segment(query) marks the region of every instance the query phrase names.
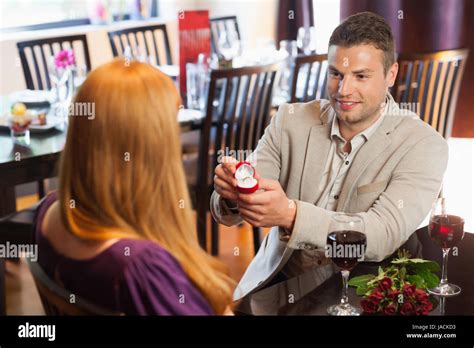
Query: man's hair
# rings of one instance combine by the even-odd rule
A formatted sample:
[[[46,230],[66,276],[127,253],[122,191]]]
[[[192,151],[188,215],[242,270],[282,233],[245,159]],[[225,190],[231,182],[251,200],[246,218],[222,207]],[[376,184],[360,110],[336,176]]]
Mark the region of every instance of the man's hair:
[[[384,18],[372,12],[362,12],[353,15],[344,20],[333,32],[329,41],[329,46],[333,45],[345,47],[351,47],[366,44],[371,45],[378,49],[382,50],[384,55],[383,59],[384,73],[386,74],[391,66],[395,61],[395,45],[393,35],[390,27]]]

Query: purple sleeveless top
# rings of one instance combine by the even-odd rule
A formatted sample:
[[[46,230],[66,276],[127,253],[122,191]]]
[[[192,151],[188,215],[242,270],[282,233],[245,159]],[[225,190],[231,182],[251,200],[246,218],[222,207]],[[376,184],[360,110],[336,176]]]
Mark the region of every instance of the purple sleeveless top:
[[[122,239],[92,258],[83,260],[75,260],[58,253],[41,232],[41,227],[46,211],[57,199],[57,193],[52,193],[46,197],[39,207],[35,223],[35,234],[38,245],[38,262],[48,275],[67,290],[82,298],[102,308],[131,315],[211,315],[215,314],[208,302],[200,292],[192,283],[178,262],[171,254],[156,243],[144,240]]]

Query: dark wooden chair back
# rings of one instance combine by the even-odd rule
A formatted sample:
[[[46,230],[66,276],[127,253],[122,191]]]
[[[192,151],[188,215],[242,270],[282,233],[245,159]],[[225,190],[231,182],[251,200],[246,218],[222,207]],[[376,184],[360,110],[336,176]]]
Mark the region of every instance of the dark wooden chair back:
[[[306,102],[318,99],[327,99],[327,93],[326,89],[327,83],[328,64],[327,59],[327,54],[314,54],[312,55],[299,55],[295,58],[291,81],[290,94],[290,102]]]
[[[27,262],[40,296],[44,308],[47,315],[123,315],[123,313],[114,312],[95,305],[77,296],[66,290],[51,279],[41,267],[38,262],[33,262],[27,258]]]
[[[468,49],[440,51],[432,53],[422,53],[400,54],[398,58],[399,70],[395,84],[391,90],[395,101],[399,103],[401,108],[408,108],[418,114],[422,120],[428,123],[446,138],[450,137],[451,133],[459,90],[468,54]]]
[[[48,63],[51,57],[61,50],[66,49],[73,49],[76,59],[76,66],[85,65],[87,72],[91,71],[91,65],[86,35],[69,36],[41,39],[28,41],[18,42],[17,45],[23,70],[27,88],[33,90],[42,90],[51,89],[51,83],[48,71]]]
[[[160,25],[143,26],[108,32],[109,41],[111,46],[113,55],[114,57],[123,56],[126,47],[130,47],[132,53],[140,55],[146,54],[146,58],[149,59],[153,57],[150,62],[156,65],[171,65],[172,61],[170,45],[165,23]]]
[[[269,65],[246,67],[241,68],[213,70],[211,73],[208,92],[206,116],[201,131],[198,165],[197,192],[196,196],[198,217],[198,233],[201,245],[205,245],[206,222],[206,214],[209,209],[209,201],[213,186],[210,182],[211,175],[220,157],[226,154],[226,150],[245,151],[240,153],[249,153],[255,149],[269,121],[271,100],[276,73],[279,67],[278,63]]]
[[[218,50],[218,46],[219,36],[221,32],[231,30],[235,30],[237,34],[238,39],[240,40],[240,33],[238,24],[236,16],[226,16],[224,17],[216,17],[210,18],[211,42],[211,46],[212,52],[216,53]]]

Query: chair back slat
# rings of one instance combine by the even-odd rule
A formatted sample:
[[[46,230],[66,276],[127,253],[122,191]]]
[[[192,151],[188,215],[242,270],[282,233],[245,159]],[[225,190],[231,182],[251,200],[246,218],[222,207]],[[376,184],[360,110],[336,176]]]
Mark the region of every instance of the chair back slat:
[[[455,111],[459,90],[469,51],[465,49],[458,49],[428,53],[400,54],[398,58],[399,72],[392,90],[394,98],[401,106],[406,105],[410,106],[418,111],[420,118],[438,131],[443,137],[448,138],[451,134]]]
[[[263,77],[263,73],[255,76],[251,97],[249,101],[248,112],[248,116],[246,122],[244,123],[245,129],[245,140],[244,149],[253,149],[252,144],[252,140],[253,130],[257,116],[258,109],[258,105],[261,79]]]
[[[311,55],[299,55],[295,58],[291,75],[290,100],[291,103],[298,102],[306,102],[317,99],[327,98],[327,93],[326,89],[327,83],[328,66],[327,59],[327,54],[315,54]]]
[[[439,124],[440,119],[443,119],[443,117],[440,113],[440,107],[442,95],[444,92],[444,88],[443,88],[446,83],[446,75],[448,64],[443,62],[440,62],[436,85],[437,87],[434,92],[434,99],[431,118],[431,123],[435,125],[437,129],[440,129]]]
[[[48,60],[61,49],[72,49],[76,57],[76,63],[81,60],[81,55],[88,73],[91,69],[91,65],[86,35],[73,35],[75,36],[58,37],[18,42],[17,45],[24,74],[27,89],[37,90],[48,89],[52,88],[48,70]],[[81,45],[78,47],[74,47],[74,42]],[[58,49],[53,49],[55,45]]]
[[[41,58],[43,62],[43,70],[44,72],[48,72],[48,64],[44,51],[44,49],[41,49]],[[52,87],[49,75],[49,73],[46,73],[45,76],[46,89],[50,90]]]
[[[216,153],[222,146],[223,136],[224,130],[227,125],[226,120],[228,104],[226,101],[229,100],[230,95],[232,91],[232,82],[233,82],[231,78],[224,78],[223,91],[222,95],[225,97],[220,101],[223,102],[222,107],[223,108],[219,108],[219,112],[222,116],[217,118],[217,129],[215,144],[213,144],[214,150]]]
[[[34,64],[35,73],[37,77],[38,87],[38,89],[42,90],[45,89],[46,86],[43,85],[43,80],[38,61],[39,57],[38,54],[38,49],[33,49],[33,54],[32,56]],[[42,51],[41,47],[39,50],[40,51]]]
[[[455,68],[453,63],[447,64],[447,70],[448,70],[446,79],[443,87],[444,91],[448,91],[450,92],[442,93],[441,97],[440,106],[440,115],[447,115],[449,103],[451,97],[454,80],[454,74],[459,71]],[[440,133],[443,134],[445,131],[447,118],[441,117],[441,121],[438,127]]]
[[[229,115],[227,125],[230,130],[234,129],[238,120],[237,116],[237,112],[239,97],[239,92],[241,89],[241,85],[242,77],[234,77],[233,80],[236,85],[232,90],[232,93],[230,101]],[[231,131],[228,131],[226,141],[230,148],[235,148],[235,132]]]
[[[171,50],[166,25],[164,24],[157,24],[159,25],[143,26],[108,32],[109,41],[111,46],[114,57],[119,57],[123,56],[126,46],[129,46],[132,52],[136,52],[139,54],[146,53],[147,57],[145,58],[150,58],[150,56],[153,52],[156,65],[172,64]],[[152,52],[149,47],[154,47]],[[145,52],[141,51],[144,46]],[[143,42],[139,39],[142,38]]]
[[[151,54],[146,34],[145,32],[141,32],[139,36],[137,32],[136,37],[138,43],[139,39],[140,37],[142,42],[145,48],[146,54],[148,58]],[[155,55],[156,58],[158,56],[157,52],[157,48],[156,50]],[[153,40],[153,44],[155,41],[156,40]],[[158,65],[158,60],[156,62]]]
[[[249,99],[249,95],[251,95],[252,77],[251,75],[248,75],[240,78],[245,79],[245,84],[243,89],[243,93],[241,95],[240,108],[239,112],[237,116],[238,118],[236,130],[235,135],[236,139],[235,148],[239,149],[244,147],[245,125],[247,117],[248,109],[247,100]]]
[[[130,35],[133,35],[133,33],[128,33],[121,35],[121,39],[123,37],[130,48],[138,47],[138,45],[133,45],[130,39]]]

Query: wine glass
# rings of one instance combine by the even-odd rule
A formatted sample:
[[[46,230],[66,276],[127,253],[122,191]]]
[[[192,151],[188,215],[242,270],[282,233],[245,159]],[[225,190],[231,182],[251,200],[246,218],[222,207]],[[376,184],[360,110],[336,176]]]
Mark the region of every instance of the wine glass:
[[[296,57],[298,53],[297,50],[297,42],[293,40],[281,40],[280,43],[280,50],[285,52],[288,54],[287,59],[287,60],[291,60],[291,59]]]
[[[313,26],[312,25],[309,29],[310,41],[309,45],[309,49],[311,53],[315,53],[316,51],[316,28]]]
[[[241,47],[237,32],[229,29],[230,30],[224,30],[220,32],[218,40],[218,46],[219,52],[223,57],[225,61],[230,61],[240,55]]]
[[[187,95],[186,93],[187,101],[187,108],[192,109],[203,111],[205,110],[207,99],[207,91],[210,77],[208,69],[206,65],[201,62],[196,63],[198,64],[190,63],[186,63],[186,75]]]
[[[298,29],[297,36],[297,45],[300,50],[301,51],[306,55],[308,55],[316,51],[316,32],[315,27],[311,27],[307,28],[305,27],[301,27]]]
[[[48,63],[48,72],[49,76],[52,86],[55,90],[56,94],[56,102],[60,102],[65,99],[62,91],[68,79],[68,70],[63,68],[56,67],[55,60],[55,56],[50,56]]]
[[[48,72],[52,87],[55,92],[55,101],[51,106],[54,114],[56,117],[63,118],[65,123],[67,123],[68,108],[72,98],[74,87],[72,66],[62,67],[56,65],[55,56],[50,56],[48,63]]]
[[[290,88],[292,69],[292,65],[294,60],[297,55],[297,46],[296,41],[286,40],[282,40],[280,43],[280,51],[284,52],[287,56],[285,60],[282,63],[281,74],[278,81],[278,89],[277,93],[286,101],[290,100]]]
[[[458,295],[461,291],[460,287],[456,285],[448,283],[447,278],[447,269],[448,257],[450,249],[459,243],[464,238],[464,219],[455,215],[447,214],[446,198],[438,198],[434,203],[431,211],[430,222],[428,227],[428,231],[431,239],[442,248],[443,253],[442,276],[439,285],[434,288],[428,290],[429,293],[434,295],[446,297]]]
[[[73,80],[73,87],[74,91],[77,91],[81,85],[82,85],[85,80],[87,76],[87,66],[84,64],[76,64],[76,66],[72,68]]]
[[[352,315],[360,315],[360,311],[349,304],[347,293],[348,289],[348,280],[350,272],[364,257],[367,243],[367,239],[365,233],[365,228],[363,220],[360,216],[352,214],[336,214],[332,216],[329,231],[327,238],[326,251],[326,257],[331,258],[336,265],[341,268],[341,272],[343,283],[343,288],[342,297],[340,303],[332,306],[328,307],[327,311],[329,315],[345,316]]]

